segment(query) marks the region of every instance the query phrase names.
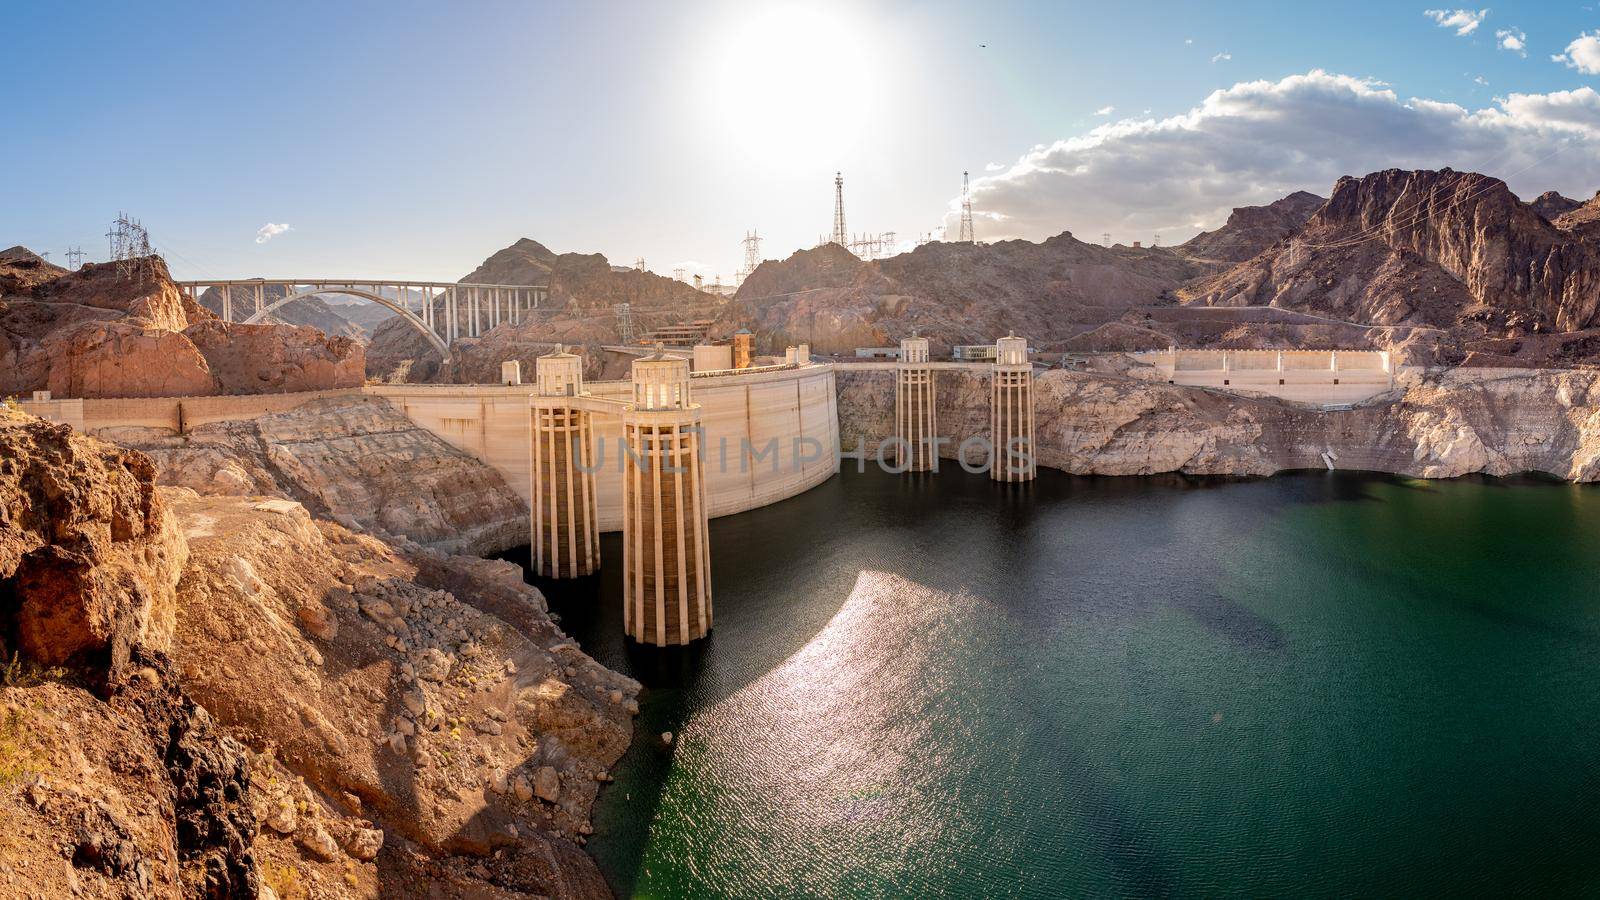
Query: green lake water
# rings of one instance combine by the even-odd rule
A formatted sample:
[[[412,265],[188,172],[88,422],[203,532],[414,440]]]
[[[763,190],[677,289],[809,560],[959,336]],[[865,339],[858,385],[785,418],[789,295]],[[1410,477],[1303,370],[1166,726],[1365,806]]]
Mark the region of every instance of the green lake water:
[[[604,574],[587,583],[545,587],[567,630],[601,661],[645,683],[635,743],[599,799],[590,849],[619,896],[1401,896],[1600,893],[1600,488],[1522,481],[1424,481],[1346,473],[1302,473],[1249,481],[1071,477],[1044,470],[1032,486],[1002,486],[951,468],[933,477],[847,472],[804,496],[712,523],[715,632],[688,650],[652,651],[624,641],[620,618],[620,543],[607,535]]]

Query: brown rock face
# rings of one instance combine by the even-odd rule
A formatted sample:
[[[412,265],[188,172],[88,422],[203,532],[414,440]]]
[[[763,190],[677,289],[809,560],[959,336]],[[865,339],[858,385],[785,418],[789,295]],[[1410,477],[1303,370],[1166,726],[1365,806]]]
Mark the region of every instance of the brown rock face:
[[[1300,232],[1222,274],[1187,285],[1178,295],[1184,302],[1209,306],[1273,306],[1364,326],[1399,327],[1406,338],[1417,328],[1431,329],[1454,347],[1442,360],[1458,361],[1484,341],[1578,331],[1594,326],[1600,302],[1600,245],[1580,230],[1562,230],[1515,197],[1499,179],[1445,169],[1439,172],[1390,170],[1338,181],[1328,202],[1311,217]],[[1534,362],[1553,360],[1565,351],[1540,339],[1527,349]]]
[[[62,398],[193,396],[329,389],[361,385],[365,366],[360,347],[348,338],[327,338],[313,329],[274,325],[246,326],[224,324],[208,310],[185,297],[168,276],[165,265],[157,256],[144,261],[137,276],[123,274],[112,264],[91,264],[70,273],[42,262],[18,247],[0,256],[0,394],[19,394],[46,388]]]
[[[1555,191],[1548,191],[1541,195],[1529,204],[1530,208],[1547,220],[1554,222],[1562,215],[1583,206],[1582,202],[1568,198]]]
[[[44,665],[90,662],[109,665],[113,679],[121,675],[132,650],[164,651],[171,643],[177,581],[187,557],[187,546],[154,490],[155,467],[145,454],[106,445],[60,426],[16,414],[0,413],[0,581],[14,578],[16,643],[25,654]]]
[[[67,270],[52,264],[23,246],[14,246],[0,251],[0,295],[30,291],[37,284],[54,279],[66,274]]]
[[[528,506],[505,483],[496,471],[417,426],[383,398],[339,397],[312,401],[288,412],[245,421],[205,424],[180,436],[128,429],[105,435],[145,451],[157,462],[159,483],[190,488],[204,495],[270,495],[298,501],[318,513],[388,536],[406,538],[446,553],[489,554],[528,544]]]
[[[144,261],[145,276],[141,278],[128,277],[119,272],[116,264],[87,264],[75,272],[66,272],[57,278],[36,284],[31,291],[35,299],[46,302],[92,307],[122,313],[146,326],[177,332],[188,326],[191,320],[182,294],[171,280],[164,262],[157,256]]]
[[[1268,205],[1235,208],[1224,226],[1214,231],[1203,233],[1178,246],[1179,251],[1197,258],[1235,263],[1251,258],[1279,240],[1298,230],[1315,211],[1325,202],[1323,198],[1305,191],[1298,191]]]
[[[227,324],[215,319],[191,326],[182,333],[204,357],[218,386],[218,394],[248,394],[308,391],[361,386],[364,382],[365,360],[362,345],[347,337],[328,337],[318,330],[304,326]]]
[[[194,344],[178,332],[146,327],[125,320],[85,324],[48,335],[42,346],[49,363],[47,387],[57,397],[122,397],[201,396],[218,392],[207,361]]]
[[[733,302],[719,316],[715,334],[724,336],[743,326],[755,332],[759,349],[770,351],[803,341],[822,353],[848,352],[856,346],[888,344],[917,330],[939,345],[991,342],[1011,328],[1042,345],[1065,340],[1117,317],[1132,306],[1149,303],[1189,278],[1213,268],[1167,249],[1114,247],[1085,244],[1064,233],[1042,243],[1007,241],[988,246],[930,242],[910,253],[865,263],[835,244],[798,252],[782,262],[765,262],[745,281]]]

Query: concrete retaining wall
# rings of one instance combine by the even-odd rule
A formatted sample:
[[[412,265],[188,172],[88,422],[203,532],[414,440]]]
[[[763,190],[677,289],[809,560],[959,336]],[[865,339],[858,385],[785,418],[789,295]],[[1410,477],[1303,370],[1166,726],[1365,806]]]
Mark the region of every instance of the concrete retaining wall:
[[[1265,394],[1294,402],[1314,404],[1344,404],[1362,401],[1394,388],[1393,360],[1387,351],[1329,350],[1168,350],[1129,354],[1133,358],[1149,365],[1149,369],[1133,369],[1129,374],[1153,380],[1165,380],[1169,383]]]
[[[129,427],[161,429],[180,434],[193,427],[214,422],[252,419],[263,415],[288,411],[313,400],[362,393],[360,387],[327,391],[250,395],[155,398],[121,398],[21,401],[24,410],[45,419],[69,424],[81,432],[93,434],[103,429]]]

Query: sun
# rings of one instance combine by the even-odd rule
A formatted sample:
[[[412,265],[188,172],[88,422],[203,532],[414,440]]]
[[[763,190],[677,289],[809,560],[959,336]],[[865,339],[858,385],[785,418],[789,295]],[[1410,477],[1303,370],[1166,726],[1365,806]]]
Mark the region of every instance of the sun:
[[[881,124],[889,91],[886,43],[870,20],[852,10],[812,4],[785,5],[734,11],[707,48],[702,87],[706,107],[714,111],[720,137],[746,153],[759,154],[767,164],[827,166]]]

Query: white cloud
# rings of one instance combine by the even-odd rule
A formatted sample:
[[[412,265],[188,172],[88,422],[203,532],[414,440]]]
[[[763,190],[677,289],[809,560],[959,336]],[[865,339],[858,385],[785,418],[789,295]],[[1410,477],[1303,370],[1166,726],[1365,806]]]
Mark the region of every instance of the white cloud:
[[[1227,52],[1220,52],[1211,58],[1211,63],[1216,63],[1220,61],[1227,61],[1232,59],[1231,53]]]
[[[1485,9],[1474,12],[1470,10],[1460,9],[1450,10],[1433,9],[1424,11],[1424,15],[1434,19],[1437,24],[1441,27],[1456,29],[1456,36],[1466,36],[1476,31],[1488,14],[1489,10]]]
[[[1510,94],[1479,110],[1422,98],[1404,99],[1375,81],[1316,70],[1275,81],[1246,81],[1212,93],[1186,113],[1166,118],[1110,121],[1085,133],[1030,150],[1006,171],[983,176],[971,183],[980,239],[1043,238],[1069,229],[1084,237],[1105,231],[1138,238],[1159,231],[1167,244],[1223,223],[1234,206],[1270,202],[1298,189],[1326,195],[1336,178],[1391,168],[1451,168],[1480,171],[1503,178],[1524,198],[1555,188],[1570,196],[1590,196],[1600,184],[1600,93],[1589,87],[1545,94]],[[959,217],[954,199],[945,220],[953,233]]]
[[[1515,27],[1504,29],[1496,30],[1497,46],[1502,49],[1517,53],[1526,58],[1526,33]]]
[[[1600,74],[1600,29],[1592,33],[1582,33],[1567,46],[1565,53],[1551,56],[1552,61],[1560,62],[1585,74],[1593,75]]]
[[[259,244],[265,243],[280,234],[287,232],[291,230],[291,226],[287,223],[281,224],[277,224],[269,222],[261,227],[257,232],[255,236],[255,242]]]
[[[1002,164],[994,162],[990,162],[985,165],[984,170],[987,172],[994,172],[1003,170],[1007,167]]]
[[[1115,107],[1111,105],[1107,105],[1095,111],[1094,116],[1109,116],[1115,109]]]
[[[1487,79],[1480,75],[1473,77],[1474,82],[1480,85],[1486,86],[1490,84]]]
[[[1194,42],[1192,38],[1188,38],[1183,42],[1187,45],[1192,45]]]

